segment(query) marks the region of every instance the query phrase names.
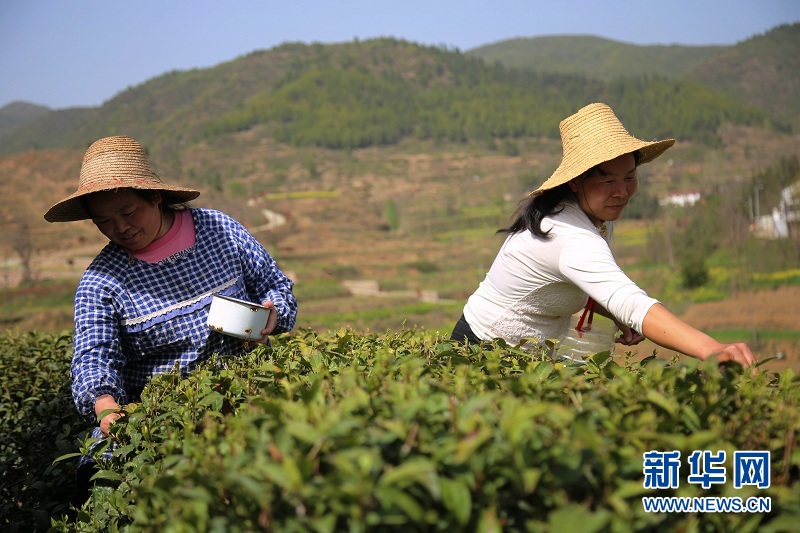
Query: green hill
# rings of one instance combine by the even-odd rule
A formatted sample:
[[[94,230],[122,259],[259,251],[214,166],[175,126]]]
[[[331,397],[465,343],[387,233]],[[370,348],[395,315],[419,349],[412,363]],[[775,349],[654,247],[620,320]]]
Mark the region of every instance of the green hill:
[[[694,81],[729,95],[741,101],[768,110],[774,117],[782,117],[793,126],[794,131],[800,131],[800,23],[780,26],[762,35],[756,36],[733,47],[724,50],[691,69],[685,76],[686,80]]]
[[[394,143],[405,137],[453,140],[555,135],[554,120],[590,101],[602,100],[634,110],[657,107],[669,116],[697,114],[718,117],[700,119],[686,129],[684,117],[659,123],[643,117],[642,129],[666,131],[673,136],[713,140],[720,122],[752,124],[765,121],[764,109],[776,121],[799,129],[800,118],[800,24],[785,25],[732,46],[640,46],[589,36],[550,36],[502,41],[464,52],[388,39],[330,45],[289,43],[264,51],[257,51],[211,68],[169,72],[120,93],[100,107],[57,110],[17,102],[0,109],[0,154],[40,148],[82,148],[96,138],[123,131],[155,144],[176,149],[199,140],[265,123],[276,139],[298,145],[308,144],[344,148]],[[680,97],[654,101],[669,93]]]
[[[44,106],[37,105],[26,102],[19,101],[13,102],[1,108],[0,109],[0,136],[6,135],[19,128],[31,123],[50,112],[50,109]]]
[[[130,134],[166,154],[177,154],[194,144],[260,126],[259,135],[292,145],[345,149],[398,143],[403,138],[456,142],[533,137],[558,137],[557,125],[560,119],[589,102],[605,101],[630,118],[629,128],[713,144],[720,142],[716,132],[722,123],[779,126],[763,111],[701,85],[652,76],[604,81],[573,74],[533,72],[485,62],[473,55],[391,39],[380,39],[332,45],[285,44],[267,51],[258,51],[212,68],[167,73],[117,95],[99,108],[57,110],[0,138],[0,152],[7,154],[37,148],[83,148],[97,138],[118,133]]]
[[[591,78],[611,80],[621,77],[632,77],[646,75],[656,75],[678,80],[687,72],[725,49],[723,46],[635,45],[593,36],[555,35],[529,38],[510,39],[469,50],[469,54],[483,59],[489,63],[499,62],[507,66],[543,72],[557,72],[582,75]]]
[[[700,84],[712,90],[721,92],[745,104],[766,110],[776,119],[792,126],[795,131],[800,130],[800,23],[779,26],[761,35],[754,36],[733,46],[639,46],[591,36],[550,36],[502,41],[473,49],[467,53],[485,60],[536,72],[558,72],[605,80],[646,76],[661,76],[673,80]]]

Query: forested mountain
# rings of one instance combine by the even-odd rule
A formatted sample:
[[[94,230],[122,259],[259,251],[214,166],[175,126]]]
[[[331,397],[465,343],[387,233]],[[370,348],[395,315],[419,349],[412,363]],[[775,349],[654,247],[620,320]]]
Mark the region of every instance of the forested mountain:
[[[542,72],[558,72],[568,74],[577,74],[591,78],[610,80],[625,77],[648,75],[663,76],[672,79],[679,79],[689,71],[727,48],[723,46],[705,46],[659,45],[641,46],[593,36],[569,35],[553,35],[539,37],[510,39],[468,50],[467,53],[483,59],[489,63],[499,62],[507,66]]]
[[[733,46],[638,46],[590,36],[553,36],[508,40],[476,48],[467,52],[490,62],[496,61],[505,65],[538,72],[559,72],[606,80],[653,75],[686,82],[694,82],[732,97],[744,103],[767,110],[775,118],[791,125],[795,131],[800,131],[800,23],[779,26],[761,35],[754,36]]]
[[[390,38],[333,45],[286,44],[267,51],[260,51],[208,69],[169,73],[122,92],[99,108],[54,111],[0,139],[4,154],[34,148],[81,148],[102,136],[125,132],[168,154],[196,142],[263,125],[264,134],[294,146],[310,145],[345,149],[394,143],[405,137],[448,141],[545,136],[556,137],[558,120],[593,100],[607,102],[628,118],[631,130],[652,132],[653,136],[672,136],[714,144],[718,140],[716,130],[723,122],[764,125],[771,122],[766,113],[703,86],[652,76],[604,81],[578,75],[534,72],[493,64],[455,50],[422,46]]]
[[[725,93],[739,100],[767,110],[775,117],[782,117],[793,126],[794,131],[800,131],[800,24],[780,26],[767,33],[752,38],[713,56],[687,73],[684,79],[698,82],[708,87]]]

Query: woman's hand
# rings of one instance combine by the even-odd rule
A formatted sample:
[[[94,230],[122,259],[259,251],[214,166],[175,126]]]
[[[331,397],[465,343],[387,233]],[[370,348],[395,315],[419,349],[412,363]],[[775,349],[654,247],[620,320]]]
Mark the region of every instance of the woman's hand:
[[[101,419],[100,424],[100,428],[103,436],[109,436],[110,432],[110,427],[112,423],[123,416],[120,412],[115,412],[107,415]]]
[[[628,346],[632,346],[638,344],[644,340],[645,340],[645,336],[638,332],[625,325],[619,326],[621,334],[615,338],[615,343],[617,343]]]
[[[112,396],[108,394],[104,394],[97,398],[95,402],[95,414],[99,417],[105,411],[113,410],[113,412],[108,413],[100,419],[100,428],[103,436],[108,436],[111,424],[119,418],[124,416],[120,411],[120,406]]]
[[[259,342],[265,345],[268,341],[268,336],[273,332],[276,327],[277,323],[277,309],[272,301],[267,300],[267,301],[262,302],[262,305],[270,310],[265,328],[261,332],[262,337]]]
[[[632,329],[628,326],[621,322],[603,307],[595,302],[595,312],[613,321],[616,327],[621,333],[619,336],[615,336],[614,342],[617,343],[629,346],[635,345],[643,341],[646,337],[640,333]]]
[[[707,358],[716,358],[720,364],[732,361],[738,363],[746,368],[755,365],[756,359],[750,348],[744,343],[732,343],[728,344],[721,344],[720,348],[708,354]],[[754,371],[758,370],[754,366]]]
[[[616,326],[620,331],[621,334],[615,338],[615,343],[617,343],[628,346],[633,346],[645,340],[645,336],[626,325],[620,322],[614,317],[614,322]]]

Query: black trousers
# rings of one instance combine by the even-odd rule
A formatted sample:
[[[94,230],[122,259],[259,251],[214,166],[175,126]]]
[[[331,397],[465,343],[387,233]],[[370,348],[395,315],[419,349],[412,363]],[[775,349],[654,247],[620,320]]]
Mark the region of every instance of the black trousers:
[[[463,314],[462,315],[455,326],[451,335],[451,340],[461,343],[477,344],[481,344],[483,341],[476,336],[467,322]]]

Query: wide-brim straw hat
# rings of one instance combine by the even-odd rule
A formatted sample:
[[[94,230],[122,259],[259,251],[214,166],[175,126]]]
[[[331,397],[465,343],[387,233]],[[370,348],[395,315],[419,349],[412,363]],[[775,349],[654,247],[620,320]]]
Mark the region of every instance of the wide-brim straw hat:
[[[83,159],[77,191],[54,205],[48,210],[44,217],[48,222],[64,222],[81,220],[91,218],[85,210],[82,197],[92,193],[127,188],[162,192],[163,203],[167,205],[185,203],[198,197],[200,192],[192,189],[165,184],[152,169],[146,154],[140,144],[128,136],[113,136],[97,140],[87,150]]]
[[[648,142],[636,138],[629,134],[609,106],[601,103],[594,103],[584,107],[574,114],[563,120],[560,124],[563,152],[562,161],[554,173],[537,189],[529,194],[533,196],[566,183],[595,166],[625,154],[639,151],[641,155],[639,164],[650,162],[659,156],[675,143],[674,139]]]

